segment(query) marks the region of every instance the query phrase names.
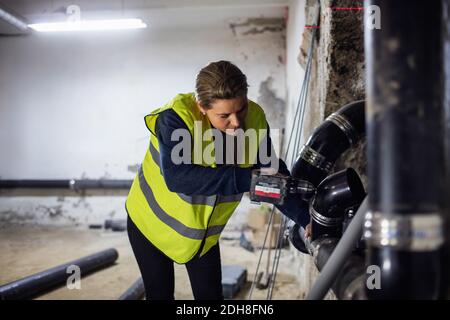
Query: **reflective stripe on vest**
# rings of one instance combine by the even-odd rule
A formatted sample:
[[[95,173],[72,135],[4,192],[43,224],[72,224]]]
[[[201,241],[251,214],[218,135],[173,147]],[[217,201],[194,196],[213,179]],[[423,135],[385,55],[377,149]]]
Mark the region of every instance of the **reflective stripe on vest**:
[[[205,236],[209,236],[221,233],[225,226],[226,225],[213,226],[209,227],[206,231],[206,233],[204,229],[197,229],[186,226],[179,221],[167,214],[159,205],[155,199],[153,193],[144,176],[143,170],[141,165],[138,173],[139,177],[140,188],[144,195],[150,208],[160,220],[169,226],[180,234],[188,238],[196,240],[202,240]]]

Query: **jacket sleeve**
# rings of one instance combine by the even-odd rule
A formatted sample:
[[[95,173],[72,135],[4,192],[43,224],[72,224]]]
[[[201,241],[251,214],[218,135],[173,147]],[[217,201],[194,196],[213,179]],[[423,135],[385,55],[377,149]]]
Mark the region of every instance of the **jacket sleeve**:
[[[171,158],[172,149],[180,142],[171,140],[172,132],[177,129],[183,128],[188,130],[188,128],[179,116],[171,109],[162,112],[159,116],[156,123],[157,129],[157,136],[159,145],[161,170],[166,183],[170,191],[190,195],[202,195],[206,196],[213,195],[231,195],[249,191],[251,178],[251,169],[247,169],[236,166],[220,166],[216,168],[211,168],[193,164],[174,164]]]

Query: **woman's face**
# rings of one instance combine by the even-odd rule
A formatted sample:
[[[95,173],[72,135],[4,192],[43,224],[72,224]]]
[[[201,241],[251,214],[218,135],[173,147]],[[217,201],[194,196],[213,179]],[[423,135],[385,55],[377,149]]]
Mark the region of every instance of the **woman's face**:
[[[211,103],[211,108],[207,109],[203,108],[200,104],[199,107],[201,112],[205,113],[213,127],[214,127],[229,135],[235,135],[237,129],[244,129],[244,121],[247,113],[248,105],[248,101],[246,97],[238,97],[240,98],[226,99],[218,99]]]

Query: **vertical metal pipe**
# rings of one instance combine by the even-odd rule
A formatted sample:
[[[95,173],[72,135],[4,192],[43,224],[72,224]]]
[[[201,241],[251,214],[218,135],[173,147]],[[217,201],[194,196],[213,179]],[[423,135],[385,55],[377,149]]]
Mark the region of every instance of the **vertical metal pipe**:
[[[379,267],[379,286],[375,280],[373,289],[367,289],[367,296],[372,299],[434,299],[438,297],[442,273],[441,268],[440,252],[443,242],[442,200],[444,163],[443,159],[442,54],[441,29],[442,1],[421,2],[401,0],[365,0],[366,19],[365,41],[367,80],[367,108],[366,112],[368,147],[369,211],[366,217],[364,233],[368,246],[367,265]],[[371,29],[367,18],[376,4],[381,10],[381,29]]]

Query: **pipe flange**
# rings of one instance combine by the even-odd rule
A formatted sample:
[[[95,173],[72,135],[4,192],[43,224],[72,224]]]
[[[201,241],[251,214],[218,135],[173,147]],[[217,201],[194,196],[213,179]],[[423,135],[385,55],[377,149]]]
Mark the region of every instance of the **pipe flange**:
[[[444,223],[440,213],[418,213],[409,215],[395,214],[389,214],[378,212],[368,212],[365,217],[364,230],[364,237],[369,245],[376,247],[389,247],[398,250],[412,251],[416,252],[427,251],[436,251],[444,242],[444,235],[443,231]]]
[[[358,136],[357,131],[352,124],[344,115],[337,113],[333,113],[324,121],[329,121],[336,125],[346,136],[351,146],[354,146],[357,142],[359,137]]]
[[[313,166],[328,173],[331,169],[333,165],[331,162],[326,159],[326,157],[321,154],[307,145],[304,145],[300,153],[300,158],[307,162]]]
[[[314,221],[323,226],[328,227],[335,227],[341,223],[343,222],[343,217],[337,217],[333,218],[322,215],[315,210],[311,204],[310,209],[310,214]]]

